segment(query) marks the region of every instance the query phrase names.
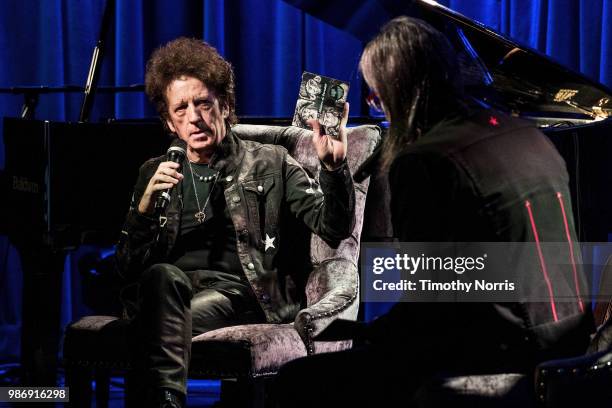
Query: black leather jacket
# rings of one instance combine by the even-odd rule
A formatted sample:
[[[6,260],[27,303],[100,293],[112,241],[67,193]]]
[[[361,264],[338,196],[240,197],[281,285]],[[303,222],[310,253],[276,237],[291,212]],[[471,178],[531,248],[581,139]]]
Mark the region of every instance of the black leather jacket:
[[[392,221],[395,237],[404,242],[523,242],[535,241],[526,204],[529,200],[541,242],[567,242],[567,232],[576,241],[565,163],[550,141],[530,123],[491,110],[480,110],[465,116],[457,116],[438,123],[394,160],[389,173]],[[585,303],[582,311],[577,301],[556,302],[557,321],[553,316],[550,303],[442,303],[428,304],[406,303],[397,304],[388,315],[373,324],[372,336],[398,340],[421,350],[432,349],[432,355],[449,363],[454,361],[463,368],[528,369],[535,363],[545,359],[579,354],[585,351],[593,325],[589,305]],[[556,281],[552,285],[564,285],[569,283]],[[564,203],[565,215],[560,205],[560,198]]]
[[[346,162],[334,171],[321,170],[318,182],[309,176],[299,163],[283,147],[240,140],[231,129],[210,161],[210,167],[220,172],[219,182],[223,187],[226,204],[236,231],[238,255],[244,272],[269,322],[284,322],[293,319],[304,297],[303,288],[304,276],[296,276],[295,272],[304,270],[295,257],[293,268],[279,267],[280,252],[292,252],[287,242],[293,233],[288,217],[297,218],[313,232],[333,246],[350,235],[353,228],[355,201],[352,179]],[[118,268],[126,279],[133,281],[151,264],[166,262],[179,234],[182,200],[180,182],[172,192],[172,199],[166,213],[166,218],[160,221],[138,213],[137,206],[150,178],[166,156],[149,159],[142,165],[116,253]],[[266,235],[274,240],[272,246],[265,246]]]

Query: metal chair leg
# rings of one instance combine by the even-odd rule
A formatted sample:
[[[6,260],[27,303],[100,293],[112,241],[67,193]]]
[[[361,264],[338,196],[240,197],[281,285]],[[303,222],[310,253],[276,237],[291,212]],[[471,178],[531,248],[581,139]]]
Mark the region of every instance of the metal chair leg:
[[[138,408],[143,406],[145,400],[144,385],[142,379],[139,374],[137,370],[130,369],[126,372],[125,377],[125,387],[124,400],[126,408]]]
[[[221,402],[220,406],[224,408],[256,408],[273,407],[273,402],[270,393],[270,388],[271,378],[239,378],[237,379],[227,379],[221,381]]]
[[[110,381],[110,370],[105,368],[96,368],[94,375],[95,380],[95,384],[96,408],[107,408],[109,403]]]
[[[69,390],[69,402],[66,406],[78,408],[90,407],[92,399],[92,369],[89,367],[68,366],[65,370],[66,385]]]

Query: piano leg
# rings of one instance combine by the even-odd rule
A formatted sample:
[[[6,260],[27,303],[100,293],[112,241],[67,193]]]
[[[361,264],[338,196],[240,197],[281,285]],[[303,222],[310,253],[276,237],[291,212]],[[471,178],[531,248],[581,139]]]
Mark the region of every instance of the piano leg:
[[[92,399],[92,383],[93,369],[90,367],[78,367],[66,367],[66,386],[69,387],[69,392],[70,400],[66,407],[70,408],[72,407],[79,408],[86,408],[91,407]]]
[[[62,250],[57,250],[44,246],[30,246],[17,244],[16,247],[20,254],[23,276],[22,321],[21,344],[21,367],[22,373],[21,384],[28,386],[55,386],[57,382],[58,353],[60,338],[60,320],[62,279],[66,252]]]

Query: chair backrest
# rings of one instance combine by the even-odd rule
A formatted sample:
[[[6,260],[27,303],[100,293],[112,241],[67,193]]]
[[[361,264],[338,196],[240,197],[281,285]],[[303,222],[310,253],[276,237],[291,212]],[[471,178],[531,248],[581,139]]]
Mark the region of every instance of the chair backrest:
[[[320,170],[320,164],[312,143],[312,133],[308,130],[292,126],[283,128],[263,125],[245,125],[239,124],[233,127],[241,139],[258,141],[262,143],[278,144],[284,146],[292,156],[308,171],[317,178]],[[359,256],[359,243],[363,225],[367,191],[371,180],[368,178],[359,183],[355,183],[356,205],[356,218],[355,226],[350,238],[344,240],[337,249],[331,248],[318,237],[313,235],[312,241],[311,254],[314,263],[319,263],[330,258],[341,257],[351,261],[356,264]],[[348,128],[347,137],[348,142],[347,159],[351,174],[354,174],[358,167],[369,157],[380,140],[380,129],[376,126],[368,125]]]
[[[314,269],[309,273],[305,288],[307,307],[299,311],[293,325],[305,343],[308,354],[337,351],[350,347],[351,341],[327,342],[314,341],[314,338],[334,320],[338,318],[352,320],[357,319],[360,304],[358,266],[359,251],[366,207],[366,199],[371,180],[368,178],[355,184],[355,224],[351,236],[342,241],[337,248],[332,248],[315,234],[311,235],[310,258]],[[287,148],[289,152],[313,177],[317,178],[320,170],[320,163],[311,141],[312,135],[310,131],[295,127],[282,128],[251,125],[238,125],[233,128],[239,137],[264,143],[278,144]],[[372,153],[381,140],[380,129],[376,126],[365,125],[347,129],[347,161],[352,175]],[[388,184],[385,175],[374,177],[375,187],[380,197],[374,196],[369,206],[371,220],[365,221],[368,229],[368,236],[390,235],[390,222],[386,208],[388,204]]]
[[[284,146],[293,157],[308,171],[317,179],[320,168],[320,163],[313,145],[311,131],[296,127],[289,127],[283,128],[261,125],[237,125],[233,128],[241,139],[254,140],[264,143],[278,144]],[[357,267],[359,252],[359,246],[364,218],[366,199],[370,178],[355,184],[355,197],[356,201],[355,214],[355,225],[350,237],[342,241],[337,248],[332,248],[317,236],[313,234],[311,240],[311,259],[314,266],[333,259],[345,259]],[[380,130],[377,126],[367,125],[347,128],[348,147],[347,152],[347,161],[352,174],[354,174],[358,167],[369,157],[380,140]],[[306,288],[308,305],[316,303],[325,292],[325,288],[320,286],[309,283]]]

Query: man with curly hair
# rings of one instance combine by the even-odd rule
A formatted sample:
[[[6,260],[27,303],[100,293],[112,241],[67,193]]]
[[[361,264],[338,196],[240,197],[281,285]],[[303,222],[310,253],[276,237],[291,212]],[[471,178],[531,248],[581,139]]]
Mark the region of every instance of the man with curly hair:
[[[240,140],[230,126],[236,123],[233,67],[209,45],[197,39],[179,38],[156,50],[146,66],[146,92],[155,105],[167,129],[186,143],[186,157],[182,165],[167,160],[164,156],[151,159],[142,165],[117,251],[117,263],[123,277],[137,287],[137,295],[125,310],[129,318],[129,341],[133,344],[135,365],[147,390],[147,405],[175,407],[184,404],[192,337],[210,330],[232,325],[250,323],[276,323],[292,321],[304,296],[299,284],[299,279],[280,267],[279,254],[288,248],[288,220],[280,214],[290,214],[332,245],[349,236],[354,222],[354,190],[345,157],[347,145],[345,127],[348,111],[346,107],[339,140],[320,134],[318,121],[312,121],[314,145],[322,166],[318,184],[282,147]],[[172,198],[165,214],[156,217],[155,203],[159,193],[170,188]]]

